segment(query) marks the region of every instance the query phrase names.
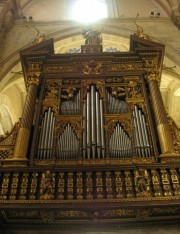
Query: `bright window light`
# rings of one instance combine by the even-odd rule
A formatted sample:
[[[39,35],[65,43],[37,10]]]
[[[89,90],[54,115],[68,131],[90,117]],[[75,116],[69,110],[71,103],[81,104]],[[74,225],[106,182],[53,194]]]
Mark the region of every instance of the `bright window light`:
[[[94,22],[95,21],[102,18],[106,18],[107,16],[107,7],[104,0],[77,0],[74,5],[72,9],[72,19],[78,21],[80,21],[84,23]]]

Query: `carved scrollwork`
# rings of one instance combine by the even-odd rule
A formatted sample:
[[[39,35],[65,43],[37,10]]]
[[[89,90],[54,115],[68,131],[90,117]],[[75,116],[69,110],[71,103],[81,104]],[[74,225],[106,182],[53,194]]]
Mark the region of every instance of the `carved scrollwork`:
[[[154,72],[147,72],[146,76],[144,77],[146,78],[148,82],[153,81],[157,81],[160,85],[160,75],[158,71]]]
[[[28,87],[30,85],[37,85],[38,86],[40,82],[40,78],[41,72],[39,71],[35,72],[33,72],[29,73],[28,77],[27,78],[27,83]]]
[[[10,174],[8,173],[6,174],[4,174],[2,183],[2,187],[1,185],[2,189],[0,191],[0,199],[5,200],[7,199],[8,190],[10,178]]]
[[[121,126],[122,126],[124,130],[128,135],[129,137],[131,136],[131,132],[132,128],[131,123],[129,119],[121,119],[116,120],[112,120],[109,122],[108,123],[105,127],[108,134],[110,135],[112,134],[117,123],[119,122]]]
[[[15,124],[11,132],[6,134],[6,136],[0,136],[0,146],[15,145],[16,137],[18,132],[19,126],[19,122]]]
[[[62,82],[61,81],[59,82],[52,81],[48,81],[45,86],[45,101],[57,100],[58,99],[59,85],[61,85]]]
[[[136,102],[134,101],[128,104],[130,111],[133,111],[135,108],[135,104],[138,108],[139,106],[139,110],[140,108],[144,114],[148,114],[147,113],[146,107],[144,102]]]
[[[145,221],[149,219],[149,217],[151,214],[151,209],[139,209],[137,210],[137,214],[136,218],[141,221]]]
[[[68,125],[69,123],[72,128],[78,139],[80,139],[82,137],[82,133],[83,129],[78,121],[66,120],[68,121],[61,120],[57,125],[55,129],[55,130],[58,135],[62,133],[67,125]]]
[[[142,97],[142,92],[141,83],[136,80],[137,81],[133,81],[132,80],[128,81],[128,98],[138,98]]]
[[[171,133],[173,140],[174,145],[176,153],[180,153],[180,130],[177,126],[173,119],[168,114],[167,118],[168,116],[169,126],[170,124]]]
[[[47,102],[45,101],[41,104],[43,105],[42,110],[43,115],[47,110],[48,112],[48,108],[51,107],[52,108],[52,112],[53,110],[55,114],[58,114],[59,112],[59,103],[56,101],[49,101]]]
[[[109,83],[124,83],[124,78],[123,77],[121,78],[122,77],[118,78],[114,77],[112,78],[106,79],[106,81],[104,82]]]
[[[32,178],[30,188],[30,199],[34,199],[32,200],[36,199],[37,184],[38,182],[38,173],[33,172],[35,173],[32,174]]]
[[[58,211],[56,212],[56,216],[57,220],[59,218],[70,217],[68,218],[73,217],[88,217],[89,215],[89,213],[85,211],[71,210],[69,211]]]
[[[143,70],[143,63],[138,63],[140,62],[136,63],[132,62],[133,63],[115,63],[108,67],[107,70],[109,72],[116,72],[124,70],[130,71],[137,70]]]
[[[68,88],[63,88],[61,91],[61,99],[64,100],[71,100],[74,96],[77,91],[77,89],[73,87],[66,87]]]
[[[91,60],[91,61],[84,63],[82,63],[83,69],[83,73],[86,74],[98,74],[102,73],[102,63],[94,61],[95,60]]]
[[[102,213],[102,216],[105,217],[124,217],[135,216],[135,211],[132,209],[118,209],[116,210],[107,210]]]
[[[48,212],[44,211],[42,211],[41,210],[40,215],[44,223],[53,223],[55,219],[55,213],[52,211],[46,211]]]
[[[123,87],[118,86],[114,87],[111,87],[111,95],[116,98],[121,98],[125,97],[125,88]]]
[[[70,79],[63,79],[62,82],[64,84],[80,84],[80,80]]]
[[[134,172],[135,178],[134,176],[136,190],[137,196],[148,196],[152,195],[150,193],[150,177],[147,170],[146,169],[142,169],[140,170],[135,170]]]
[[[85,99],[87,94],[88,89],[90,89],[90,85],[94,84],[99,91],[100,95],[100,98],[105,98],[104,90],[103,89],[104,85],[104,81],[102,80],[95,80],[97,81],[93,80],[84,80],[82,83],[82,84],[85,88],[84,97]]]

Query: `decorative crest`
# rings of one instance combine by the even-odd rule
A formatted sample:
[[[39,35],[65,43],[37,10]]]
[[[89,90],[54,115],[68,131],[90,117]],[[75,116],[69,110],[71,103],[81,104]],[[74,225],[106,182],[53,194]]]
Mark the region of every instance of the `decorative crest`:
[[[45,35],[38,30],[35,26],[27,25],[27,24],[24,26],[29,27],[30,27],[36,30],[37,34],[35,38],[31,43],[34,45],[39,44],[41,42],[46,40],[46,39]]]
[[[135,16],[134,22],[137,28],[137,32],[133,34],[141,38],[146,39],[150,39],[148,35],[146,34],[144,34],[144,32],[143,28],[136,23],[137,18],[139,15],[139,13],[137,13],[136,18]]]

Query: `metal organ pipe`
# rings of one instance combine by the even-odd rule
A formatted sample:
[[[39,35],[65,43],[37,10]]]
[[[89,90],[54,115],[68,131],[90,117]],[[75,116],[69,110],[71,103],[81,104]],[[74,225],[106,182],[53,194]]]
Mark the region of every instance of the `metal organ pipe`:
[[[98,159],[100,158],[101,150],[101,125],[100,121],[101,123],[100,114],[100,101],[99,92],[96,92],[96,121],[97,137],[97,149]]]
[[[91,96],[91,125],[92,141],[92,154],[93,158],[95,158],[96,148],[96,118],[95,114],[98,114],[96,113],[95,112],[96,109],[95,108],[96,103],[95,96],[95,87],[93,84],[91,87],[91,94],[90,92]]]
[[[87,113],[87,107],[85,99],[83,102],[83,131],[84,129],[83,134],[83,158],[87,157],[86,156],[86,149],[87,137],[86,133],[87,135],[87,123],[86,119]]]
[[[150,149],[150,145],[148,137],[147,129],[145,121],[145,119],[144,115],[142,115],[142,119],[144,132],[145,136],[145,143],[147,148],[148,156],[152,155],[151,154]]]
[[[88,91],[87,96],[87,114],[86,118],[87,122],[87,153],[88,159],[90,159],[91,149],[91,107],[90,98],[90,94]]]
[[[41,159],[42,158],[43,144],[42,145],[43,139],[44,126],[45,122],[45,116],[42,120],[41,129],[39,134],[39,138],[38,153],[38,158]]]
[[[140,111],[136,105],[133,112],[134,122],[135,131],[134,129],[135,136],[135,142],[136,152],[137,156],[142,157],[150,157],[150,146],[147,131],[144,115],[143,116],[141,109]]]
[[[105,144],[104,129],[104,124],[103,109],[103,101],[104,100],[100,99],[100,121],[101,135],[101,139],[102,153],[102,158],[106,157],[105,156]]]
[[[49,106],[48,111],[45,112],[44,117],[42,121],[42,125],[39,138],[38,151],[38,159],[50,159],[52,155],[53,147],[53,141],[54,129],[55,119],[53,111],[51,110],[51,106],[50,108]]]

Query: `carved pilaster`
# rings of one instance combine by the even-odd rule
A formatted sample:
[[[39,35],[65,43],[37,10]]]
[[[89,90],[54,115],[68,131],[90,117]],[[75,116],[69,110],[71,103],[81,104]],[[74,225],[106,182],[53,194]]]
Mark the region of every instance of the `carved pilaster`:
[[[68,177],[67,182],[68,180],[67,185],[67,199],[71,200],[72,199],[74,198],[74,184],[73,173],[68,173]]]
[[[32,123],[33,121],[35,104],[36,100],[37,92],[39,81],[39,74],[35,74],[34,76],[29,78],[28,83],[28,90],[25,103],[23,112],[20,124],[20,129],[19,129],[16,141],[16,143],[14,151],[13,160],[26,160],[27,156],[27,152],[30,135]]]
[[[93,185],[92,176],[92,172],[87,172],[86,175],[86,193],[87,199],[93,199]]]
[[[64,173],[59,173],[58,186],[58,199],[63,200],[64,198],[64,187],[65,183],[64,178]]]
[[[150,94],[151,96],[151,100],[154,111],[155,118],[160,144],[162,154],[170,154],[175,153],[175,151],[172,138],[170,131],[170,127],[168,121],[167,115],[165,109],[159,87],[158,85],[159,77],[157,74],[152,73],[146,76],[149,83]]]
[[[123,191],[123,187],[122,176],[121,172],[115,172],[115,180],[116,194],[116,198],[120,198],[124,197]]]
[[[153,191],[155,197],[158,197],[163,196],[162,190],[160,182],[160,177],[157,171],[153,169],[152,171],[151,169],[152,177]]]
[[[77,174],[77,199],[79,200],[83,199],[83,184],[82,173],[80,172],[78,173]]]

